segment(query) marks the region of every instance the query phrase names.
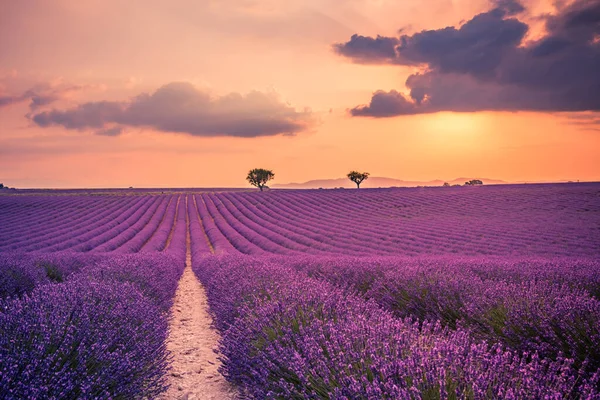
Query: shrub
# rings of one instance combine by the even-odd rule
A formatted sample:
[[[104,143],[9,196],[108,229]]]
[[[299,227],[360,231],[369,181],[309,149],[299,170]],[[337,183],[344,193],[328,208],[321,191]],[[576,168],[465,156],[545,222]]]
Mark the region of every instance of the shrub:
[[[93,398],[97,399],[153,397],[165,389],[164,375],[167,367],[167,354],[165,346],[167,319],[157,306],[147,299],[130,284],[117,282],[97,282],[84,279],[75,279],[66,283],[54,285],[43,285],[21,299],[10,300],[1,304],[0,321],[0,392],[14,398]]]

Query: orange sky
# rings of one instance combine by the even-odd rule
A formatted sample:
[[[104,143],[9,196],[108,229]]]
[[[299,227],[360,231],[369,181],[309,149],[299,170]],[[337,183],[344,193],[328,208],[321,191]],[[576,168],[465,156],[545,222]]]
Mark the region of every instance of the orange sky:
[[[217,97],[233,92],[245,94],[254,90],[271,94],[299,112],[310,108],[310,127],[293,135],[250,137],[202,137],[181,133],[162,132],[146,127],[129,127],[119,136],[97,136],[91,129],[73,130],[58,126],[40,127],[27,118],[30,102],[21,100],[0,108],[0,182],[13,187],[215,187],[246,186],[245,175],[250,168],[263,167],[275,170],[277,184],[343,176],[351,169],[369,171],[371,175],[411,180],[453,179],[459,177],[485,177],[509,181],[600,180],[600,127],[596,124],[579,124],[572,114],[523,112],[436,113],[375,119],[349,116],[348,109],[367,103],[375,89],[404,91],[404,81],[417,67],[354,64],[333,52],[330,45],[348,40],[352,34],[394,36],[401,27],[408,33],[454,25],[490,8],[489,2],[460,0],[403,1],[379,0],[289,0],[129,1],[40,1],[0,2],[0,96],[15,96],[37,85],[59,97],[47,108],[68,109],[90,101],[126,101],[142,93],[151,93],[170,82],[186,82]],[[529,2],[529,10],[548,11],[544,2]],[[540,35],[542,27],[532,26],[530,36]]]

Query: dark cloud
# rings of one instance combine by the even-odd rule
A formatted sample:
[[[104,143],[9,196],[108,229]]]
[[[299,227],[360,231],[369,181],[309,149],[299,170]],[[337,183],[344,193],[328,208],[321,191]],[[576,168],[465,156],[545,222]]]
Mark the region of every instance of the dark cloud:
[[[600,110],[600,15],[600,0],[578,0],[562,7],[554,14],[545,17],[547,35],[540,40],[529,43],[522,42],[529,27],[515,17],[525,9],[513,0],[497,0],[492,10],[477,15],[458,28],[452,27],[435,30],[428,30],[395,38],[377,37],[379,43],[397,43],[392,51],[380,52],[381,47],[372,43],[374,39],[355,35],[346,43],[334,45],[335,52],[360,63],[411,65],[422,65],[423,72],[411,75],[406,81],[407,95],[394,91],[376,91],[368,105],[356,107],[351,110],[351,115],[378,117],[444,111],[511,110],[554,111],[575,111]]]
[[[407,65],[416,63],[425,64],[431,69],[444,73],[461,73],[486,78],[493,74],[495,70],[507,54],[520,44],[527,30],[527,25],[515,19],[504,19],[504,13],[497,9],[487,13],[479,14],[458,29],[452,27],[439,30],[422,31],[411,36],[405,35],[401,37],[401,44],[397,47],[398,55],[397,63]]]
[[[415,105],[412,101],[408,99],[402,94],[394,90],[389,92],[381,91],[374,92],[369,105],[357,107],[351,110],[351,115],[356,116],[387,117],[399,115],[411,114],[415,114]]]
[[[388,92],[382,91],[376,91],[373,95],[369,104],[353,108],[349,111],[353,116],[387,117],[447,111],[462,112],[475,112],[485,110],[510,111],[520,111],[524,110],[546,112],[556,112],[556,104],[564,104],[564,98],[571,95],[566,90],[548,89],[544,91],[537,91],[525,90],[517,85],[502,85],[492,82],[483,82],[469,75],[429,73],[411,75],[407,81],[408,94],[404,94],[394,90]],[[565,103],[559,111],[580,111],[579,102]]]
[[[54,125],[62,126],[68,129],[84,130],[93,129],[99,134],[114,136],[120,134],[125,127],[145,127],[165,132],[173,132],[189,134],[195,136],[225,136],[248,137],[269,136],[281,134],[293,135],[310,127],[313,121],[311,112],[307,110],[299,112],[292,107],[281,102],[275,94],[253,91],[246,95],[233,93],[220,97],[213,97],[188,83],[170,83],[149,94],[145,93],[135,97],[130,102],[91,102],[82,104],[72,109],[41,112],[29,117],[38,125],[44,127]]]
[[[347,57],[358,63],[392,63],[397,57],[396,48],[400,42],[398,38],[378,36],[374,38],[353,34],[349,42],[341,44],[334,44],[332,48],[339,54]]]
[[[512,16],[520,13],[525,11],[525,7],[516,0],[496,0],[492,2],[495,5],[496,9],[503,11],[507,15]]]
[[[410,35],[402,35],[398,38],[378,36],[374,38],[354,34],[348,42],[333,45],[334,51],[359,63],[411,65],[425,64],[446,72],[459,72],[479,74],[485,74],[497,66],[506,50],[518,46],[527,31],[527,25],[513,18],[505,19],[507,12],[500,8],[496,8],[488,12],[477,15],[459,28],[452,27],[436,30],[426,30]]]

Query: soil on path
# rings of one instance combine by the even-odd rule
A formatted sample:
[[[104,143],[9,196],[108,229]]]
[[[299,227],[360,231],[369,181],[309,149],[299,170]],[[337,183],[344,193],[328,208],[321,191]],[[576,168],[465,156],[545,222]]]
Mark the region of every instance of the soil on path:
[[[208,303],[204,289],[191,269],[191,257],[189,243],[189,230],[188,233],[188,246],[185,269],[181,278],[175,297],[170,325],[170,330],[167,347],[172,356],[172,368],[168,377],[170,387],[161,399],[183,399],[188,400],[199,399],[236,399],[235,389],[230,385],[218,371],[220,364],[213,350],[217,348],[219,337],[218,332],[211,326],[212,319],[208,312]]]

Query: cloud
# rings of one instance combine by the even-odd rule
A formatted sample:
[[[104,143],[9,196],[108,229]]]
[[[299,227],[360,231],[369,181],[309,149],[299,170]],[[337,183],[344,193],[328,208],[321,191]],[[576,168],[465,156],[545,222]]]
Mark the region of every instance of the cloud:
[[[491,3],[495,5],[495,9],[499,10],[510,16],[518,14],[524,12],[525,8],[522,4],[515,0],[495,0]]]
[[[44,111],[30,116],[32,121],[41,127],[61,126],[67,129],[82,130],[94,129],[98,134],[114,136],[120,134],[126,127],[144,127],[163,132],[173,132],[205,137],[222,136],[247,137],[270,136],[281,134],[294,135],[311,127],[314,121],[310,110],[298,111],[281,101],[275,93],[265,93],[253,91],[245,95],[234,93],[219,97],[213,97],[207,92],[198,89],[189,83],[175,82],[163,86],[151,94],[143,93],[126,102],[116,102],[108,101],[83,103],[72,109]]]
[[[583,130],[596,131],[600,131],[600,112],[595,112],[589,113],[566,113],[566,119],[565,124],[570,125],[578,126]]]
[[[350,41],[333,45],[334,51],[358,63],[412,65],[421,64],[447,72],[459,72],[479,74],[485,74],[498,65],[504,52],[519,45],[527,30],[527,25],[513,18],[505,19],[507,12],[500,8],[496,8],[488,12],[477,15],[459,28],[449,27],[443,29],[422,31],[411,35],[403,35],[398,38],[379,36],[375,38],[361,36],[356,34],[351,37]]]
[[[351,110],[351,115],[356,116],[387,117],[398,115],[414,114],[415,104],[405,96],[397,91],[393,90],[389,92],[378,91],[373,94],[371,101],[369,105],[356,107]]]
[[[529,26],[516,17],[525,10],[520,4],[512,0],[497,0],[492,10],[477,15],[459,27],[428,30],[396,38],[379,36],[375,39],[354,34],[348,42],[334,45],[334,51],[356,63],[387,64],[421,66],[421,72],[413,74],[404,82],[408,93],[403,94],[396,90],[374,92],[369,104],[350,109],[351,114],[357,116],[384,117],[442,111],[517,110],[542,111],[577,111],[600,110],[600,4],[600,0],[578,0],[560,7],[555,14],[545,16],[546,36],[536,41],[523,43]]]
[[[68,97],[71,93],[83,90],[88,86],[66,84],[62,83],[47,83],[45,82],[37,84],[20,94],[6,95],[0,96],[0,108],[29,101],[29,107],[31,111],[36,111],[41,108],[49,105],[64,98]]]
[[[25,101],[27,98],[22,95],[15,95],[17,96],[11,95],[3,95],[1,96],[0,97],[0,108]]]
[[[356,34],[353,34],[349,42],[345,43],[333,44],[334,51],[341,55],[350,58],[355,62],[368,64],[377,63],[393,63],[397,58],[396,48],[401,41],[397,38],[380,36],[379,34],[376,38],[367,37]]]
[[[101,129],[95,132],[97,135],[104,136],[117,136],[123,133],[123,128],[119,126],[114,126],[116,127]]]

